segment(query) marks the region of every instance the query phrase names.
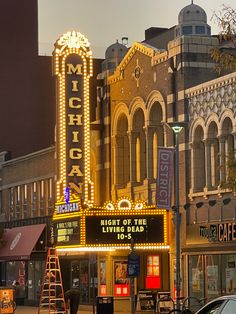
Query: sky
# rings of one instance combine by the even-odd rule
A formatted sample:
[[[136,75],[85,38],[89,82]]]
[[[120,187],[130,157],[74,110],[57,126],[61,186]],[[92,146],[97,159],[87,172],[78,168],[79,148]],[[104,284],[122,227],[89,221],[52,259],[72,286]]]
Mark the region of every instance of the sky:
[[[128,46],[131,46],[135,41],[140,42],[144,40],[145,30],[151,27],[165,27],[170,28],[178,23],[178,14],[182,8],[191,3],[191,0],[38,0],[39,24],[39,53],[42,55],[51,55],[56,41],[64,33],[74,30],[84,35],[90,42],[93,57],[98,58],[104,58],[106,48],[117,41],[121,42],[122,37],[128,37]],[[208,18],[208,23],[212,29],[212,34],[217,34],[219,31],[216,21],[212,18],[215,11],[219,15],[223,4],[236,9],[235,0],[194,0],[194,3],[200,6],[206,11]]]

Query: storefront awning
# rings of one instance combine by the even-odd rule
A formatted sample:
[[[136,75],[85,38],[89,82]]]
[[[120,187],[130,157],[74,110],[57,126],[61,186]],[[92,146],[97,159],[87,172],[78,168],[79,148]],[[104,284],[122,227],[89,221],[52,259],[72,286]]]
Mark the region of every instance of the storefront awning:
[[[10,229],[6,229],[3,237],[4,241],[3,247],[0,250],[0,260],[23,260],[30,259],[31,253],[46,225],[44,224],[39,224],[37,225],[32,225],[14,228]]]

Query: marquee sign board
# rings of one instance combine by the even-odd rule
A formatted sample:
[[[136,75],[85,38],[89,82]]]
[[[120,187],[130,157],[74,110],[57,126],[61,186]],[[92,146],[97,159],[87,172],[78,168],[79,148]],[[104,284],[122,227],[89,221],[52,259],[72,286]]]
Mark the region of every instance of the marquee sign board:
[[[57,244],[57,249],[70,253],[71,247],[75,250],[84,250],[89,249],[93,250],[105,249],[113,247],[130,248],[132,238],[136,248],[144,249],[149,248],[165,249],[169,247],[168,228],[168,214],[166,210],[160,209],[147,205],[141,201],[132,201],[128,199],[122,198],[113,203],[110,201],[105,203],[103,207],[93,207],[86,211],[82,209],[77,211],[67,212],[60,212],[61,207],[58,207],[59,212],[54,211],[53,219],[56,232],[55,236]],[[66,206],[65,200],[62,199],[57,205]],[[73,195],[68,205],[77,200]]]
[[[86,244],[130,244],[132,238],[136,244],[146,243],[153,244],[160,243],[164,243],[164,215],[138,215],[130,216],[124,215],[115,217],[109,216],[87,216],[85,226],[86,224]]]
[[[60,221],[56,222],[54,226],[55,226],[54,231],[55,229],[55,237],[57,244],[63,244],[74,243],[79,244],[80,240],[80,224],[79,219],[67,219],[69,220]]]

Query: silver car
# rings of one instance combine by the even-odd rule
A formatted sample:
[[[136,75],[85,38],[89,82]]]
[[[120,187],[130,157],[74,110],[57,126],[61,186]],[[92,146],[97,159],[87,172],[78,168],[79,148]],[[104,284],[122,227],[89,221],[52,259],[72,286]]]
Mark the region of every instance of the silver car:
[[[209,302],[196,312],[196,314],[236,314],[236,295],[225,295],[227,296],[222,296],[215,299]]]

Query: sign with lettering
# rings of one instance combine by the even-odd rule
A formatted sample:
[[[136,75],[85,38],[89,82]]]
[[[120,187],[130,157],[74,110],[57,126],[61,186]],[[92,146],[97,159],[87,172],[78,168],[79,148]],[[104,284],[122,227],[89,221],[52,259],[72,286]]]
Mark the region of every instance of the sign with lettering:
[[[90,205],[94,202],[94,195],[93,183],[90,176],[90,111],[89,90],[90,78],[92,75],[92,55],[89,42],[83,35],[77,32],[68,32],[60,37],[55,45],[54,56],[54,73],[57,77],[58,104],[57,113],[57,159],[58,163],[57,198],[57,202],[64,193],[66,187],[69,187],[73,193],[82,198],[85,204]]]
[[[78,202],[70,202],[72,203],[56,204],[55,209],[56,214],[61,214],[75,212],[79,210],[79,206]]]
[[[83,92],[84,88],[83,75],[84,69],[82,57],[76,54],[70,54],[66,59],[66,105],[66,117],[67,121],[66,125],[67,131],[67,143],[66,147],[67,151],[66,153],[67,159],[67,171],[66,169],[68,183],[66,184],[70,185],[70,180],[79,187],[83,185],[84,169],[84,116],[83,112],[84,102],[84,96]],[[80,189],[82,194],[82,188],[81,189]]]
[[[132,238],[136,244],[143,243],[164,243],[164,215],[159,215],[146,215],[124,216],[87,216],[86,219],[86,244],[113,244],[124,243],[130,244]]]
[[[157,207],[159,208],[163,208],[170,209],[171,207],[172,182],[173,172],[173,163],[174,149],[172,148],[158,147],[158,166],[157,171],[158,169],[157,184]]]
[[[56,235],[55,233],[56,242],[59,244],[75,243],[78,244],[80,243],[80,232],[79,219],[75,219],[73,220],[59,221],[55,223],[55,230],[54,228]]]
[[[208,226],[200,226],[199,229],[199,233],[200,237],[207,238],[209,242],[229,242],[236,241],[236,222],[228,222],[226,223],[212,224]]]

